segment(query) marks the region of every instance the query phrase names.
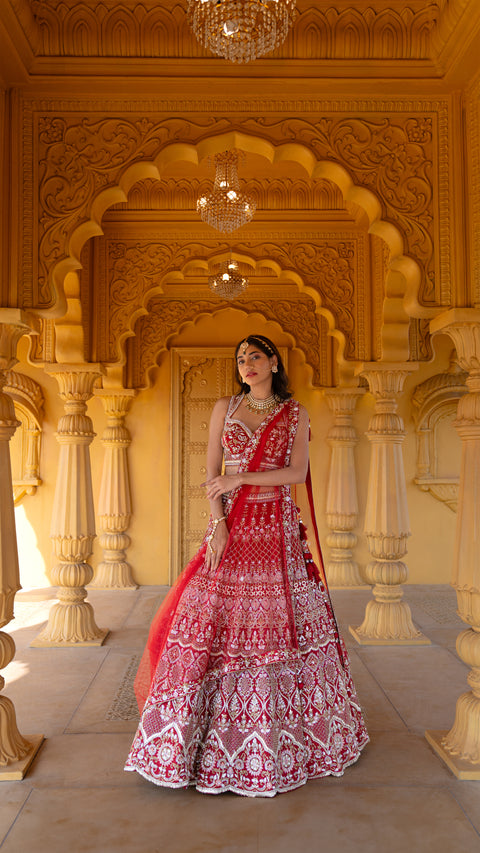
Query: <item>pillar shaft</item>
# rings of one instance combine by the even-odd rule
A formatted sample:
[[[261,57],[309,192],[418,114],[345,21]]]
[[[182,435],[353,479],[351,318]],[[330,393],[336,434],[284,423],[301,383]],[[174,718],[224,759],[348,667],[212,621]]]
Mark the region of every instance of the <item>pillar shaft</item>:
[[[353,533],[358,517],[358,507],[354,449],[357,443],[357,438],[353,423],[353,414],[359,397],[365,393],[364,389],[353,387],[329,390],[325,391],[325,397],[334,415],[334,422],[327,436],[328,441],[332,449],[330,464],[326,508],[326,519],[330,532],[327,537],[326,541],[331,550],[326,569],[330,587],[353,588],[365,585],[353,556],[353,549],[357,542],[357,536]]]
[[[122,389],[120,390],[99,390],[94,393],[101,397],[107,414],[107,426],[102,437],[102,443],[105,449],[104,461],[98,507],[98,516],[100,532],[99,541],[104,550],[103,560],[98,566],[90,586],[99,589],[134,589],[138,587],[133,580],[130,566],[126,559],[126,550],[131,542],[127,532],[131,517],[131,502],[128,460],[128,448],[131,442],[131,436],[125,425],[125,418],[136,392],[132,390]]]
[[[371,392],[375,399],[375,410],[370,422],[367,435],[371,443],[370,467],[364,529],[372,559],[365,571],[367,581],[373,585],[373,600],[368,603],[363,623],[357,628],[350,628],[351,633],[360,644],[425,644],[429,642],[413,625],[410,609],[403,599],[402,585],[407,580],[408,574],[403,558],[407,550],[407,539],[410,534],[402,446],[405,435],[403,421],[397,411],[398,399],[407,376],[416,366],[408,364],[401,365],[376,363],[364,366],[362,374],[367,378]]]
[[[93,385],[100,375],[97,365],[80,366],[54,365],[47,370],[57,378],[66,412],[59,422],[57,436],[60,448],[57,478],[53,509],[51,532],[57,563],[52,572],[52,582],[58,586],[58,602],[51,608],[47,626],[31,645],[43,646],[101,645],[109,631],[96,626],[92,605],[85,601],[87,594],[85,587],[93,578],[93,570],[88,561],[93,549],[95,526],[89,447],[94,437],[92,421],[86,413],[87,403],[93,393]]]
[[[457,776],[464,779],[480,779],[480,538],[478,534],[480,527],[480,311],[475,309],[452,309],[434,320],[431,325],[432,331],[443,331],[451,337],[455,345],[460,366],[468,372],[467,385],[468,393],[459,400],[455,425],[462,441],[462,451],[452,585],[456,589],[459,616],[470,627],[458,636],[456,646],[459,656],[471,669],[467,679],[471,690],[461,695],[457,701],[455,720],[450,732],[426,732],[427,739]]]
[[[13,496],[12,478],[9,443],[19,423],[16,417],[13,401],[3,390],[6,383],[6,371],[12,368],[16,362],[16,349],[18,341],[22,335],[29,331],[29,327],[20,322],[16,323],[0,323],[0,629],[8,624],[14,617],[14,600],[16,592],[21,588],[20,583]],[[38,735],[23,737],[18,730],[14,706],[10,699],[2,695],[0,699],[0,780],[22,779],[43,740],[43,735]],[[11,636],[0,630],[0,669],[5,668],[15,656],[15,644]],[[5,679],[0,675],[0,691],[5,686]]]

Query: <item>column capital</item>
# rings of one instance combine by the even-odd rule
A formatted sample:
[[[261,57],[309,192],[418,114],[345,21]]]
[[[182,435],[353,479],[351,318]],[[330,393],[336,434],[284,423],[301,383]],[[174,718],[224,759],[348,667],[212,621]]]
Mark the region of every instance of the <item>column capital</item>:
[[[326,400],[330,408],[335,415],[340,414],[353,414],[359,398],[365,394],[367,390],[363,387],[349,386],[340,386],[338,387],[325,389],[323,393]]]
[[[60,396],[63,400],[83,402],[87,402],[93,396],[93,386],[104,373],[104,368],[99,364],[90,363],[80,364],[60,364],[56,363],[45,367],[45,372],[55,377],[58,383]]]
[[[123,418],[129,411],[131,404],[138,392],[134,389],[130,389],[120,388],[116,389],[110,388],[94,388],[94,396],[102,399],[105,411],[108,418],[119,419]]]
[[[480,372],[480,309],[470,308],[455,308],[441,313],[430,322],[430,329],[432,334],[441,333],[447,334],[452,340],[455,346],[458,362],[463,369],[469,372]]]
[[[357,366],[356,371],[357,375],[363,376],[368,382],[370,391],[376,398],[385,398],[400,393],[403,389],[404,383],[407,377],[418,369],[418,363],[412,362],[363,362]]]

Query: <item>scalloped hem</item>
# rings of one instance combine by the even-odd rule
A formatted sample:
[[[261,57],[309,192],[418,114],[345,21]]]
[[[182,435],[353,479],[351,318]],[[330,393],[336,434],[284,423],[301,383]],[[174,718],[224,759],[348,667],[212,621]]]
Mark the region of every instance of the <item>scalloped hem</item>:
[[[369,742],[369,737],[358,747],[358,753],[349,761],[345,765],[341,771],[325,771],[314,775],[308,776],[303,780],[288,787],[277,788],[276,790],[265,792],[254,792],[232,786],[228,786],[219,788],[212,788],[204,787],[198,784],[195,779],[191,780],[187,783],[183,782],[168,782],[152,777],[148,772],[136,767],[126,765],[123,769],[127,772],[136,772],[148,781],[159,787],[178,789],[182,788],[186,790],[190,787],[195,787],[199,793],[217,795],[215,794],[231,793],[251,798],[258,797],[271,798],[279,794],[286,793],[297,789],[304,786],[309,781],[332,776],[338,778],[342,777],[347,769],[358,761],[362,751]]]

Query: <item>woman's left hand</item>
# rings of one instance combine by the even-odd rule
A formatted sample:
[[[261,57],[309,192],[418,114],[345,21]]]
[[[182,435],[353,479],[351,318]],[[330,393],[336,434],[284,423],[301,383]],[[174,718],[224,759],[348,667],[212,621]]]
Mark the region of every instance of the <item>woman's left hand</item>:
[[[206,495],[209,500],[213,500],[219,497],[223,494],[230,492],[242,484],[240,474],[234,474],[230,475],[218,475],[208,480],[201,485],[206,486]]]

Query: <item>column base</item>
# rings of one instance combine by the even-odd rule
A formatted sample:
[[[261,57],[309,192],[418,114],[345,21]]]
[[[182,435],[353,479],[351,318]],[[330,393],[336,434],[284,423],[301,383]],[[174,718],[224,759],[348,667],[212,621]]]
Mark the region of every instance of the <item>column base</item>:
[[[67,640],[63,641],[50,639],[48,636],[43,636],[42,633],[30,643],[30,648],[48,648],[81,647],[97,647],[102,645],[110,632],[109,629],[99,629],[98,635],[92,639],[82,640]]]
[[[425,732],[425,737],[427,741],[439,757],[448,767],[455,776],[461,780],[480,780],[480,764],[475,764],[452,754],[443,746],[443,740],[448,735],[448,731],[429,730]]]
[[[21,760],[9,763],[8,765],[0,766],[0,781],[19,781],[23,779],[28,771],[45,738],[43,734],[37,734],[35,735],[25,735],[24,738],[31,746],[29,752]]]
[[[358,644],[362,645],[385,646],[395,645],[396,646],[427,645],[431,645],[429,638],[419,632],[418,635],[404,638],[384,638],[372,636],[360,632],[360,629],[349,626],[349,631]]]

